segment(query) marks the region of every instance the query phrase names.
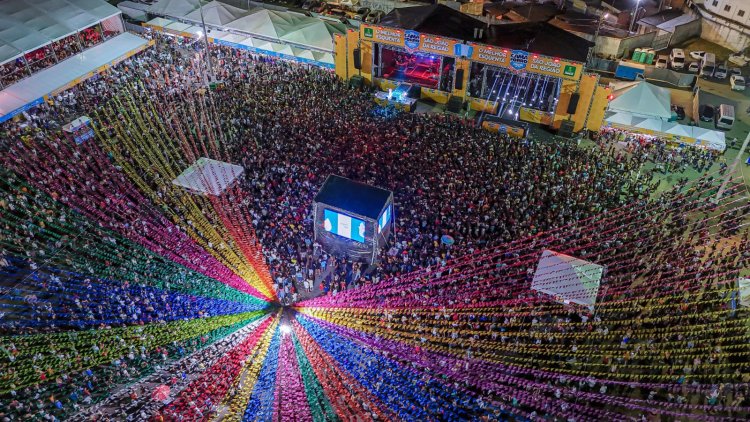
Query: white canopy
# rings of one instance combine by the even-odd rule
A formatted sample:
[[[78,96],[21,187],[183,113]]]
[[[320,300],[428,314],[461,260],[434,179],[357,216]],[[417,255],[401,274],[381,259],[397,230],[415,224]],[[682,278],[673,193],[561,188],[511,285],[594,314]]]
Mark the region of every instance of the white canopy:
[[[596,302],[600,284],[604,274],[604,267],[584,260],[549,250],[544,250],[532,280],[531,289],[551,295],[557,300],[566,304],[573,303],[588,307],[592,309]]]
[[[633,120],[633,126],[642,129],[657,132],[661,131],[664,122],[662,120],[649,118],[641,118],[635,117]]]
[[[672,122],[665,122],[661,130],[662,132],[681,137],[693,137],[693,129],[691,126],[683,125],[678,123]]]
[[[0,64],[25,53],[31,51],[72,34],[120,13],[119,9],[102,0],[2,0],[0,4]]]
[[[202,157],[189,167],[175,179],[172,183],[195,193],[203,194],[218,195],[225,191],[235,180],[243,174],[244,170],[242,166],[227,163]]]
[[[692,137],[696,139],[696,145],[699,145],[718,150],[723,151],[726,149],[725,133],[723,132],[694,126],[693,129],[693,135]]]
[[[609,111],[616,112],[629,112],[636,116],[648,118],[655,118],[663,120],[668,120],[672,117],[671,108],[671,95],[668,89],[663,88],[641,81],[623,92],[609,103]]]
[[[137,3],[132,1],[124,1],[117,4],[117,8],[125,15],[126,15],[132,19],[137,20],[143,22],[147,21],[147,10],[149,6],[145,4],[141,3]]]
[[[246,10],[216,1],[212,1],[202,7],[203,18],[206,24],[210,24],[219,26],[223,26],[247,14]],[[201,23],[201,10],[197,9],[184,16],[184,18],[194,22]]]
[[[750,306],[750,278],[739,278],[737,288],[738,286],[738,298],[737,302],[738,302],[740,306],[746,307]]]
[[[96,71],[148,46],[147,40],[130,33],[123,33],[95,46],[83,53],[78,54],[51,67],[43,70],[14,84],[0,92],[0,122],[7,120],[32,105],[41,103],[44,96],[57,91],[67,86],[73,81]]]
[[[175,17],[181,18],[199,8],[199,0],[159,0],[148,9],[149,12],[155,15]]]

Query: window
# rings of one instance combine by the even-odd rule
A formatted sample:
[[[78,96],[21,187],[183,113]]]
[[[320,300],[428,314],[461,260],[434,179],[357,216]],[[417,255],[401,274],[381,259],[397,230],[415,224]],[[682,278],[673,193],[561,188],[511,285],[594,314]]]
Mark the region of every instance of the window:
[[[737,16],[739,17],[743,17],[745,15],[745,11],[744,10],[740,10],[737,12]]]
[[[729,5],[725,5],[724,7],[724,11],[727,12],[729,12],[731,8],[731,6]]]
[[[715,7],[718,6],[718,0],[713,0],[712,5],[713,6]]]

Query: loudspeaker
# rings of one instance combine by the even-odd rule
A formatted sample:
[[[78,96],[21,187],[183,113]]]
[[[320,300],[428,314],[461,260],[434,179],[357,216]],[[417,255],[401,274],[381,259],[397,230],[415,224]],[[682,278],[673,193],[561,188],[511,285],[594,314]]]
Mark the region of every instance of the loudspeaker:
[[[562,120],[560,127],[558,131],[558,136],[560,136],[566,138],[570,138],[573,136],[574,122],[575,121],[569,120],[564,120],[563,122]]]
[[[451,96],[448,101],[446,105],[446,110],[453,113],[460,113],[463,106],[463,101],[461,97],[455,96]]]
[[[455,73],[455,89],[460,91],[463,87],[464,71],[464,69],[460,68],[462,69],[457,69]]]
[[[361,70],[362,66],[361,65],[361,49],[356,47],[353,51],[353,60],[355,69],[360,70]]]
[[[568,105],[567,112],[569,114],[575,114],[580,97],[579,93],[575,93],[571,95],[570,101]]]
[[[412,85],[409,89],[407,93],[407,97],[409,98],[416,99],[420,99],[421,97],[421,86],[417,85]]]

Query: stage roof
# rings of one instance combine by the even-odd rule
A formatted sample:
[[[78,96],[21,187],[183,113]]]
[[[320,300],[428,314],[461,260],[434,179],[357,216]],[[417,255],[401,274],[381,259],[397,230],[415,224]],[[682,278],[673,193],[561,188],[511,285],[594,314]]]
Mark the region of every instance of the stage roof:
[[[119,9],[102,0],[2,0],[0,4],[0,64],[20,55],[38,48],[77,32],[110,17],[120,13]]]
[[[4,121],[21,111],[30,104],[42,102],[42,97],[61,89],[75,80],[82,77],[129,54],[134,51],[144,48],[148,43],[145,39],[130,33],[122,33],[102,43],[18,82],[0,92],[0,122]]]
[[[497,46],[505,48],[523,50],[543,55],[581,62],[586,62],[588,49],[593,43],[546,22],[525,22],[487,25],[483,22],[444,5],[430,5],[406,8],[394,9],[383,18],[380,25],[417,31],[435,35]],[[474,38],[474,28],[483,28],[483,36],[478,39]]]
[[[388,202],[392,194],[391,191],[351,180],[337,175],[330,175],[327,179],[314,199],[315,202],[321,203],[354,213],[374,220],[378,218],[381,212]]]

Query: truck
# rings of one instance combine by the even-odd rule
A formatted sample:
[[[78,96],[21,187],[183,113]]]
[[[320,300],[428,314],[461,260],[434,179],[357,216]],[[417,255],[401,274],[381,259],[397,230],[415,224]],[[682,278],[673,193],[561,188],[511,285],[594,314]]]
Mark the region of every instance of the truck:
[[[625,60],[621,60],[616,68],[615,73],[615,77],[628,80],[644,79],[645,65],[640,63]]]
[[[715,55],[712,53],[705,53],[701,61],[701,65],[700,76],[704,78],[713,77],[716,68],[716,64]]]

